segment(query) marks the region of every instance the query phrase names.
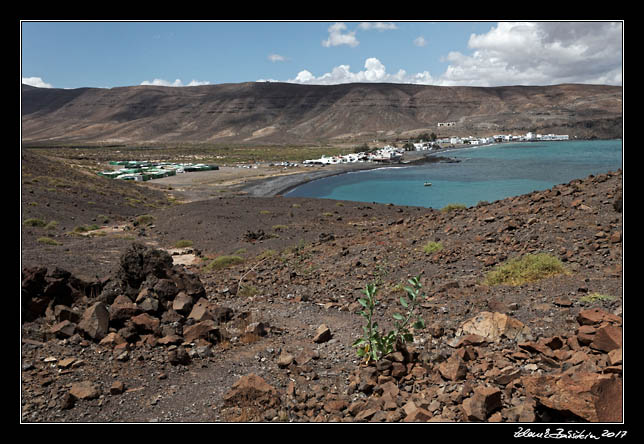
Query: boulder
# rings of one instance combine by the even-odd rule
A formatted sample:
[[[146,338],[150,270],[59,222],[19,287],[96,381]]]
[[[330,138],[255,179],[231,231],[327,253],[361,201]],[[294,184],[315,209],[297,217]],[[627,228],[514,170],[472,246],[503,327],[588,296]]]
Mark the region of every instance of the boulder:
[[[156,333],[159,328],[160,324],[160,320],[152,316],[147,313],[142,313],[131,318],[131,321],[139,332],[147,332]]]
[[[324,324],[323,324],[319,326],[313,339],[313,342],[317,343],[321,343],[329,341],[332,337],[330,329]]]
[[[110,307],[110,321],[123,321],[132,317],[136,315],[140,312],[140,308],[125,295],[118,295]]]
[[[598,308],[589,309],[583,310],[577,315],[577,320],[580,325],[598,325],[603,322],[607,322],[619,325],[621,324],[622,320],[619,316],[617,316]]]
[[[184,328],[183,335],[186,342],[193,342],[199,339],[204,339],[210,342],[217,342],[221,340],[221,333],[215,321],[209,319]]]
[[[234,383],[230,390],[224,395],[224,405],[240,407],[253,406],[274,407],[280,403],[280,400],[276,389],[270,385],[261,377],[253,373],[241,377]]]
[[[462,380],[466,378],[467,372],[467,367],[465,363],[461,357],[457,353],[453,353],[448,360],[444,362],[439,365],[438,369],[440,373],[445,379],[453,381]]]
[[[602,375],[598,373],[578,372],[573,374],[537,375],[523,376],[520,381],[526,390],[526,394],[536,400],[540,404],[550,409],[554,422],[565,421],[578,421],[596,422],[600,421],[600,416],[610,416],[610,410],[615,410],[618,404],[621,412],[621,390],[619,390],[619,398],[615,395],[617,385],[621,384],[620,380],[614,376]]]
[[[101,393],[97,385],[89,381],[82,381],[73,384],[70,389],[69,394],[73,396],[76,399],[84,400],[95,399],[99,397]]]
[[[481,312],[475,317],[463,323],[460,329],[463,334],[480,336],[491,342],[496,342],[503,338],[506,338],[517,341],[525,341],[531,337],[530,329],[521,322],[507,315],[496,312]]]
[[[601,327],[597,330],[591,343],[590,347],[596,350],[602,351],[607,353],[613,350],[621,349],[622,345],[622,328],[612,325],[608,325]]]
[[[463,401],[462,407],[464,415],[469,421],[485,421],[492,412],[502,407],[502,393],[498,388],[490,387],[479,387],[474,390],[473,395]]]
[[[188,314],[192,308],[193,304],[193,298],[183,291],[180,291],[175,297],[172,303],[172,309],[179,313],[184,314]]]
[[[105,305],[101,302],[96,302],[87,309],[85,311],[78,326],[79,328],[85,335],[94,340],[101,340],[108,332],[110,315]]]

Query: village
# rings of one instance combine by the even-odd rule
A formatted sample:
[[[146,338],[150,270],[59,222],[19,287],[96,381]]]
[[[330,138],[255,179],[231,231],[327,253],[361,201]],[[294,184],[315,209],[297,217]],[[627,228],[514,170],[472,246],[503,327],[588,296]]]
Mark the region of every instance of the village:
[[[565,141],[569,140],[569,135],[564,135],[548,134],[544,135],[529,132],[524,135],[496,135],[488,137],[458,137],[458,136],[442,138],[437,138],[431,141],[427,141],[421,140],[417,142],[406,141],[402,148],[388,145],[378,149],[336,156],[323,156],[318,159],[313,159],[302,161],[306,165],[323,165],[362,162],[385,162],[390,163],[397,162],[401,162],[406,151],[431,151],[443,149],[449,147],[456,147],[468,145],[486,145],[498,143],[517,142],[560,141]],[[447,123],[439,126],[448,126],[450,123]]]
[[[319,158],[305,160],[300,164],[291,161],[273,162],[267,166],[295,167],[302,166],[307,167],[331,165],[365,162],[382,163],[405,163],[404,152],[436,151],[469,146],[481,146],[499,143],[518,142],[561,141],[569,140],[569,136],[552,134],[543,135],[530,132],[523,135],[497,135],[486,137],[461,137],[457,136],[437,138],[432,134],[431,140],[415,139],[404,141],[402,147],[387,144],[383,147],[370,149],[364,146],[362,151],[341,155],[327,156],[323,155]],[[120,168],[101,171],[97,173],[105,177],[123,180],[144,181],[166,177],[188,172],[218,170],[220,166],[209,164],[176,163],[145,161],[113,161],[109,164]],[[237,168],[258,168],[257,164],[236,165]]]

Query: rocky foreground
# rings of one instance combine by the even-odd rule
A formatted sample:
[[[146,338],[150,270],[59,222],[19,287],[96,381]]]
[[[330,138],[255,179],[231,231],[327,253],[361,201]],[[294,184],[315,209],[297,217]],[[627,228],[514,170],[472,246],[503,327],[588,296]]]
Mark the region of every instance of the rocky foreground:
[[[176,265],[167,251],[136,241],[123,251],[113,274],[89,283],[59,267],[28,266],[22,272],[22,422],[362,422],[618,422],[622,421],[622,306],[622,173],[618,171],[560,185],[545,191],[449,212],[423,210],[385,219],[369,217],[369,205],[362,206],[363,217],[341,221],[352,229],[334,232],[332,224],[316,240],[279,251],[267,251],[253,260],[216,266],[210,260],[193,266]],[[380,304],[376,314],[383,330],[390,329],[393,312],[401,312],[402,287],[411,276],[419,276],[423,293],[418,310],[426,325],[412,332],[415,339],[379,360],[365,364],[351,344],[362,335],[361,292],[367,283],[378,284]],[[562,260],[566,272],[516,286],[488,284],[485,275],[509,259],[543,251]],[[248,242],[261,243],[262,235],[246,233]],[[425,249],[429,241],[441,248]]]

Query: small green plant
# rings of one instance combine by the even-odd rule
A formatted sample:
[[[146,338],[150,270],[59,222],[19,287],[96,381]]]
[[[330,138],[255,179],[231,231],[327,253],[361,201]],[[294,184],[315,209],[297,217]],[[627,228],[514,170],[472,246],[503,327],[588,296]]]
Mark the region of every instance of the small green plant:
[[[423,250],[426,254],[430,254],[441,251],[443,248],[443,246],[441,242],[437,242],[429,241],[428,243],[424,245]]]
[[[358,347],[356,354],[360,357],[364,358],[365,362],[378,361],[384,356],[394,351],[397,345],[413,341],[413,336],[409,329],[410,323],[420,299],[422,286],[419,281],[419,277],[414,277],[408,280],[412,287],[403,287],[410,299],[407,299],[404,295],[400,297],[400,303],[406,310],[406,314],[397,313],[393,314],[395,328],[385,335],[380,332],[378,324],[374,319],[375,308],[380,303],[375,299],[379,288],[373,283],[368,284],[363,291],[366,297],[358,300],[364,309],[359,313],[367,322],[363,329],[363,336],[353,343],[353,347]],[[415,329],[424,328],[424,321],[419,315],[417,319],[411,326]]]
[[[183,248],[190,247],[193,245],[193,241],[183,239],[185,240],[180,240],[175,243],[175,248]]]

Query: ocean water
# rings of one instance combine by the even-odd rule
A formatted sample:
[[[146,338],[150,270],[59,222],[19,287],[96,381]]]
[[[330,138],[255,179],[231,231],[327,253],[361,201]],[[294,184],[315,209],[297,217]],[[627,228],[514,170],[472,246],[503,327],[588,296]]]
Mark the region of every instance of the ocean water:
[[[492,202],[504,198],[546,189],[556,185],[622,168],[622,140],[592,140],[588,141],[567,141],[508,143],[452,150],[439,155],[459,159],[459,163],[437,163],[413,166],[391,167],[348,173],[317,180],[302,185],[285,194],[290,197],[309,197],[437,208],[456,203],[472,206],[481,201]],[[431,182],[433,186],[424,186],[424,182]]]

